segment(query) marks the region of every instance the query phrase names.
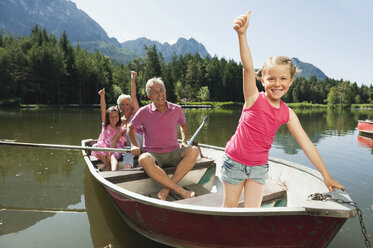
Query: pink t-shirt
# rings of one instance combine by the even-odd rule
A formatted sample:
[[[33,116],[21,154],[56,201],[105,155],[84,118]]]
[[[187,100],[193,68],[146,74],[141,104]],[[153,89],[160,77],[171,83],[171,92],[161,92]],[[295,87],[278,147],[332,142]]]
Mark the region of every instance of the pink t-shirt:
[[[122,134],[123,137],[126,137],[127,135],[127,129],[128,125],[134,116],[135,114],[136,113],[132,112],[129,118],[126,123],[121,122],[121,127],[123,131]],[[142,126],[138,126],[135,131],[137,132],[135,133],[143,134],[144,130],[143,132],[143,128]],[[127,144],[128,143],[126,139]]]
[[[102,122],[102,129],[99,137],[96,144],[92,146],[97,147],[110,148],[112,140],[113,140],[116,133],[116,130],[109,125],[105,126],[104,122],[103,124]],[[116,146],[114,147],[120,149],[127,145],[126,140],[124,136],[121,136],[118,140]],[[96,158],[100,158],[97,156],[100,155],[107,156],[108,152],[102,151],[92,151],[92,155],[96,157]],[[113,155],[118,159],[120,158],[121,154],[122,153],[114,152]],[[120,127],[122,134],[124,130]]]
[[[184,115],[180,106],[169,102],[166,102],[168,106],[168,110],[164,113],[162,113],[155,107],[154,103],[149,104],[139,109],[131,121],[131,125],[136,128],[141,125],[142,125],[144,132],[144,142],[143,149],[145,152],[168,153],[180,147],[177,141],[178,135],[177,129],[179,124],[182,126],[186,124],[186,120]]]
[[[280,126],[288,122],[289,118],[289,108],[282,100],[280,104],[280,108],[273,107],[268,101],[264,92],[260,92],[258,98],[252,106],[247,109],[243,109],[236,132],[227,143],[225,149],[225,153],[232,159],[239,163],[249,166],[256,166],[268,163],[268,154],[272,144],[275,135]]]

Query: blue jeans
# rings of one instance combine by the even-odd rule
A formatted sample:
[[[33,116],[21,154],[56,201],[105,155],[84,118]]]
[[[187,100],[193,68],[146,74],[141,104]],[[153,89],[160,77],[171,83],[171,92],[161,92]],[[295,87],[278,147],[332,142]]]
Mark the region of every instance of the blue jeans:
[[[257,166],[248,166],[237,162],[230,158],[225,154],[223,160],[221,171],[221,179],[225,182],[234,185],[238,184],[244,180],[248,179],[252,179],[261,184],[265,184],[266,180],[268,177],[269,166],[268,164]]]

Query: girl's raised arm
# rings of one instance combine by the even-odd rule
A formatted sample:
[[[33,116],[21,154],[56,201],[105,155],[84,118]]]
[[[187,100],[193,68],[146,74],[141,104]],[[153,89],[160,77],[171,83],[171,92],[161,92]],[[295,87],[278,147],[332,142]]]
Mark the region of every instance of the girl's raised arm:
[[[105,123],[106,119],[106,107],[105,94],[105,90],[104,88],[102,89],[97,93],[100,95],[100,101],[101,115],[102,123]]]
[[[139,106],[138,101],[136,95],[136,86],[135,79],[137,75],[138,74],[134,71],[131,71],[131,95],[133,106],[133,112],[135,113],[139,110]]]
[[[256,86],[255,73],[251,52],[248,45],[246,32],[249,24],[249,19],[251,12],[250,9],[246,15],[242,15],[236,18],[234,22],[233,27],[236,31],[238,35],[240,55],[243,67],[243,92],[245,100],[245,104],[244,108],[248,108],[254,103],[257,98],[258,94],[258,90]]]

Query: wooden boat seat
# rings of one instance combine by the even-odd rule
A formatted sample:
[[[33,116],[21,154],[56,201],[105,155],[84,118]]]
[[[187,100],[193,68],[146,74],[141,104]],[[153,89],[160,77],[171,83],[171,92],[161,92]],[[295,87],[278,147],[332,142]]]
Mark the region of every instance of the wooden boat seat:
[[[197,196],[192,198],[179,200],[176,202],[178,203],[194,205],[202,206],[217,207],[221,207],[223,204],[223,192],[219,192],[217,193],[210,193]],[[281,199],[286,194],[286,190],[281,185],[275,184],[270,184],[270,183],[265,185],[263,200],[261,206],[266,205],[271,203],[276,202]],[[243,194],[242,194],[239,201],[238,207],[243,207]]]
[[[117,184],[115,183],[120,183],[130,181],[144,179],[149,178],[149,177],[145,172],[142,167],[136,167],[130,169],[114,171],[103,171],[100,173],[102,177],[111,182]],[[201,158],[197,159],[196,163],[192,169],[193,170],[204,168],[208,168],[214,165],[215,165],[215,163],[213,159],[207,158]],[[172,174],[176,171],[176,167],[163,167],[164,171],[168,174]]]

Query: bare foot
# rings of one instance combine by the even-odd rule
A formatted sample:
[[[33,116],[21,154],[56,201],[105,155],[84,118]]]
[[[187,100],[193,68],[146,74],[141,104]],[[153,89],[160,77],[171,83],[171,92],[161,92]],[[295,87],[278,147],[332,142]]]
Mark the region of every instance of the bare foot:
[[[195,197],[195,192],[191,191],[189,191],[185,190],[185,194],[184,192],[181,196],[185,199]]]
[[[158,194],[158,198],[161,200],[166,200],[166,199],[169,194],[170,190],[167,188],[165,188],[161,190]],[[180,194],[181,197],[185,199],[195,197],[195,192],[191,191],[184,190],[182,194]]]
[[[98,169],[102,171],[104,171],[106,167],[106,165],[104,164],[100,164],[102,163],[98,164]]]
[[[170,190],[167,188],[165,188],[161,190],[158,194],[158,198],[161,200],[166,200],[166,199],[169,194]]]

